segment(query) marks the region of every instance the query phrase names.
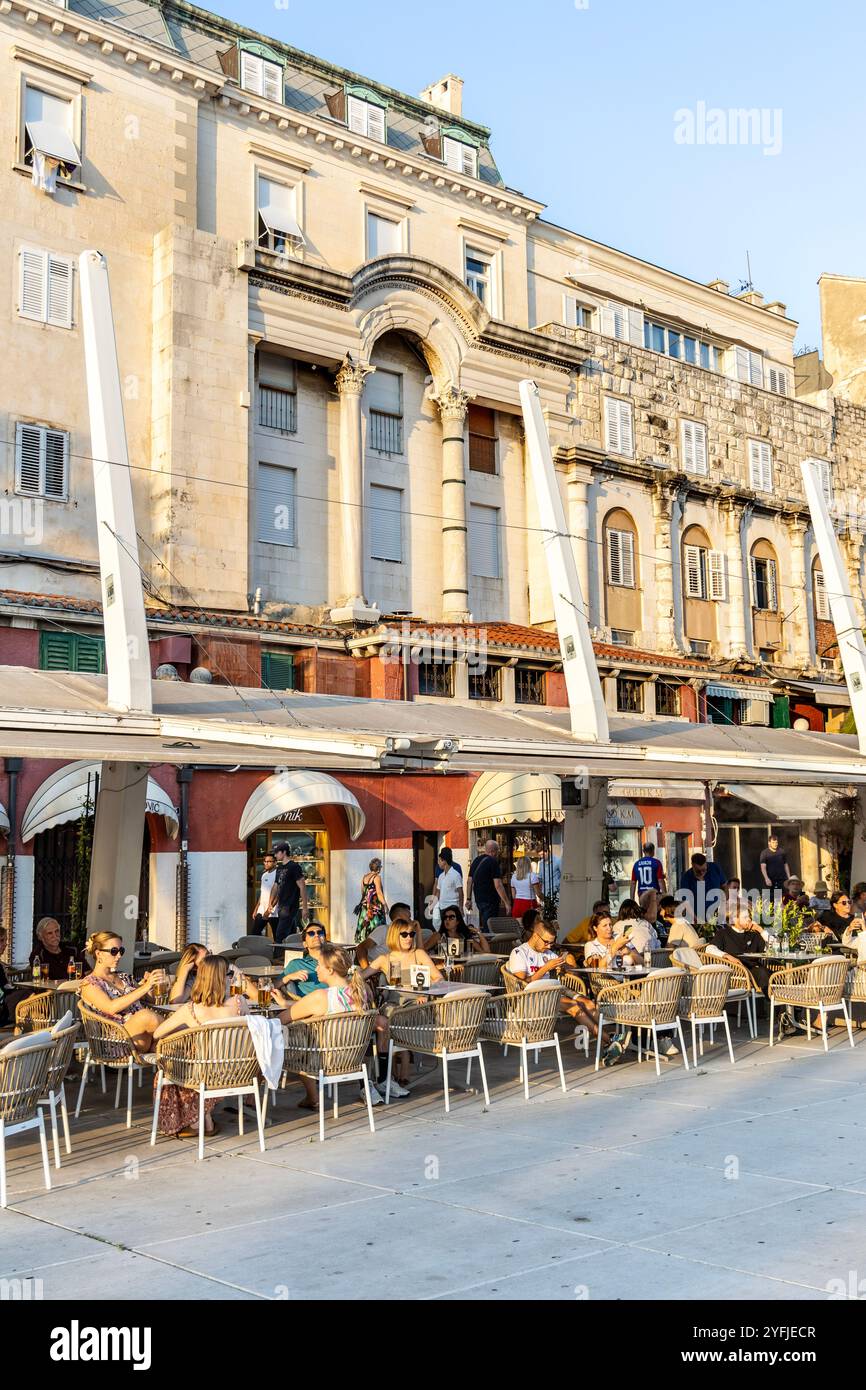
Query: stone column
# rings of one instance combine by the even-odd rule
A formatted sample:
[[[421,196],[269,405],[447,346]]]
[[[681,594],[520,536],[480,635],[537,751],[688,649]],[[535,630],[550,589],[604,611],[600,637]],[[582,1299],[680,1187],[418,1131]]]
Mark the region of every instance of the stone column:
[[[658,651],[678,651],[680,647],[675,584],[675,568],[679,567],[679,546],[674,544],[674,521],[675,497],[664,484],[656,483],[653,492],[653,510],[655,526],[654,546],[656,559],[655,568],[656,601],[654,642]]]
[[[792,654],[798,664],[808,664],[811,660],[811,648],[809,618],[810,586],[807,577],[807,568],[805,544],[807,525],[798,517],[788,517],[787,522],[789,541],[792,592],[790,605],[783,600],[784,589],[780,574],[780,611],[784,614],[787,608],[791,610],[791,637],[790,646]],[[814,867],[817,871],[817,860]]]
[[[330,612],[333,622],[375,621],[376,611],[364,599],[364,483],[362,413],[361,404],[365,378],[374,369],[347,356],[335,377],[340,404],[340,431],[338,464],[341,550],[339,568],[338,606]]]
[[[730,499],[722,506],[725,521],[728,600],[726,607],[728,626],[728,640],[725,644],[723,633],[718,633],[723,647],[733,658],[743,658],[749,655],[750,645],[746,625],[746,604],[747,582],[742,539],[747,510],[734,499]]]
[[[862,557],[863,537],[855,532],[849,531],[841,540],[858,624],[862,630],[866,625],[866,603],[864,603]]]
[[[590,549],[592,538],[589,533],[590,524],[589,511],[589,490],[592,480],[592,471],[589,467],[575,464],[569,473],[567,487],[568,524],[585,611],[590,626],[596,625],[596,619],[592,611],[592,599],[590,579]]]
[[[474,397],[451,384],[432,397],[439,409],[443,426],[442,449],[442,576],[443,593],[442,612],[443,621],[461,623],[469,620],[469,571],[464,426],[469,404]]]

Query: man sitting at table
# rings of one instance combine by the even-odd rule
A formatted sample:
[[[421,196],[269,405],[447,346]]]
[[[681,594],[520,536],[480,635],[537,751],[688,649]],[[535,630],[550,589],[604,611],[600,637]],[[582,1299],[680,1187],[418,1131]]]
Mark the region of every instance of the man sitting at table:
[[[31,968],[38,956],[43,976],[51,981],[66,981],[68,977],[68,968],[70,961],[74,962],[82,958],[72,945],[61,941],[61,929],[59,923],[53,917],[43,917],[37,924],[35,930],[36,942],[29,958]]]
[[[556,933],[552,925],[542,920],[539,916],[528,939],[514,948],[510,954],[507,969],[515,978],[527,984],[546,979],[561,967],[575,969],[575,958],[571,953],[558,950]],[[559,1010],[574,1019],[576,1025],[584,1025],[593,1037],[597,1036],[597,1009],[594,1002],[584,997],[563,996]]]
[[[764,932],[754,923],[747,906],[741,906],[732,922],[718,925],[707,949],[707,956],[723,957],[727,956],[738,962],[744,955],[765,954],[767,949],[767,938]],[[754,960],[750,959],[743,962],[762,993],[766,994],[771,974],[766,966]]]

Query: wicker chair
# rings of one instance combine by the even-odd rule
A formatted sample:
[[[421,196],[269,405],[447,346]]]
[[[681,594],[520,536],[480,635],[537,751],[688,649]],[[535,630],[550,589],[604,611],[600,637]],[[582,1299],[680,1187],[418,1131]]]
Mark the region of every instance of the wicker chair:
[[[674,947],[663,947],[651,951],[651,969],[665,969],[671,967],[671,959]]]
[[[454,982],[460,982],[464,980],[465,962],[456,960],[437,954],[431,958],[444,977]]]
[[[54,1040],[43,1040],[27,1047],[12,1044],[15,1050],[0,1056],[0,1208],[7,1207],[6,1154],[6,1139],[15,1134],[34,1128],[38,1128],[41,1148],[46,1190],[51,1190],[50,1168],[44,1118],[38,1099],[44,1094],[55,1047]]]
[[[516,994],[521,992],[524,986],[524,982],[519,979],[503,964],[500,968],[500,977],[507,994]]]
[[[74,1012],[77,1002],[77,994],[70,990],[49,990],[32,995],[18,1003],[15,1013],[16,1030],[21,1033],[33,1032],[51,1028],[54,1024],[61,1020],[70,1009]]]
[[[484,953],[479,953],[465,960],[463,968],[463,980],[468,985],[502,985],[502,968],[508,957]]]
[[[244,1136],[243,1097],[251,1094],[255,1103],[260,1151],[265,1151],[262,1099],[259,1088],[260,1072],[251,1034],[245,1020],[229,1020],[181,1030],[161,1040],[156,1050],[157,1083],[154,1100],[151,1146],[155,1145],[161,1094],[164,1085],[173,1084],[199,1093],[198,1159],[204,1158],[205,1118],[205,1101],[210,1098],[237,1097],[239,1135]]]
[[[460,991],[421,1005],[407,1005],[394,1011],[390,1019],[390,1037],[386,1086],[386,1104],[390,1104],[390,1085],[394,1049],[402,1047],[421,1054],[441,1058],[446,1114],[450,1111],[448,1064],[456,1060],[478,1057],[486,1106],[490,1104],[488,1086],[479,1036],[489,996],[468,987],[465,992]]]
[[[57,1110],[59,1105],[63,1126],[65,1147],[67,1155],[71,1153],[71,1145],[65,1087],[65,1078],[71,1062],[80,1027],[79,1023],[75,1022],[59,1032],[53,1032],[54,1046],[44,1095],[39,1099],[39,1105],[48,1107],[50,1114],[55,1164],[56,1169],[61,1167]]]
[[[536,1053],[547,1048],[555,1049],[562,1090],[567,1092],[559,1041],[555,1028],[563,993],[562,985],[554,981],[542,981],[524,989],[518,994],[509,994],[488,1000],[486,1012],[480,1031],[480,1038],[505,1046],[519,1046],[521,1057],[520,1079],[523,1083],[525,1099],[529,1100],[529,1080],[528,1049],[533,1049]],[[472,1058],[470,1055],[467,1071],[467,1085],[470,1078]]]
[[[623,1028],[637,1030],[639,1043],[644,1030],[652,1034],[657,1075],[660,1075],[657,1035],[659,1031],[674,1030],[678,1032],[685,1070],[689,1069],[687,1054],[678,1007],[686,971],[673,969],[651,974],[640,980],[602,988],[598,996],[599,1016],[596,1055],[596,1071],[600,1066],[603,1025],[612,1022]]]
[[[866,1004],[866,962],[862,963],[858,962],[853,964],[849,961],[849,967],[845,990],[845,997],[849,1004]]]
[[[720,1023],[725,1030],[731,1063],[735,1062],[728,1018],[725,1009],[730,984],[731,968],[725,963],[704,965],[693,971],[686,970],[679,1005],[679,1018],[691,1022],[693,1060],[696,1069],[698,1065],[698,1042],[700,1038],[700,1055],[704,1056],[703,1029]]]
[[[585,976],[563,968],[557,977],[567,995],[576,996],[580,998],[588,998],[588,991]]]
[[[369,1078],[365,1056],[372,1037],[377,1015],[375,1009],[363,1012],[342,1012],[289,1024],[285,1030],[284,1077],[289,1074],[307,1076],[317,1081],[319,1096],[319,1140],[323,1143],[325,1135],[325,1110],[324,1089],[327,1084],[333,1087],[334,1119],[338,1117],[338,1087],[341,1082],[361,1081],[364,1088],[370,1131],[375,1132]],[[388,1079],[390,1083],[391,1061],[389,1053]]]
[[[489,933],[488,940],[492,950],[502,947],[506,947],[510,950],[519,940],[521,931],[520,923],[512,917],[496,917],[488,919],[487,925]]]
[[[770,1005],[770,1046],[773,1047],[775,1030],[774,1013],[776,1005],[805,1008],[806,1012],[807,1036],[811,1040],[811,1011],[818,1010],[823,1038],[824,1050],[829,1051],[826,1021],[828,1012],[842,1011],[847,1029],[850,1045],[854,1046],[850,1014],[845,994],[849,971],[849,962],[846,957],[834,955],[822,958],[804,966],[781,970],[774,974],[768,986]]]
[[[115,1100],[115,1110],[119,1107],[123,1073],[127,1073],[127,1128],[131,1128],[132,1118],[132,1097],[133,1075],[136,1070],[141,1071],[142,1067],[155,1065],[153,1054],[140,1054],[130,1036],[122,1024],[102,1016],[79,1003],[79,1011],[83,1025],[87,1048],[75,1111],[75,1119],[79,1116],[84,1093],[91,1066],[117,1071],[117,1082]]]

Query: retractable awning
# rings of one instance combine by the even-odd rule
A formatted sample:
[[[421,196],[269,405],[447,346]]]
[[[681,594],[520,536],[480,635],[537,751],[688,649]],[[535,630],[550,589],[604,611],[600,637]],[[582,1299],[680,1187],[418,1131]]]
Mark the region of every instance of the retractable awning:
[[[80,166],[80,154],[72,138],[62,126],[50,121],[40,120],[26,122],[26,129],[33,149],[50,158],[55,159],[62,163]]]
[[[725,698],[738,700],[753,701],[772,704],[774,697],[772,692],[764,687],[752,687],[733,684],[732,685],[712,683],[706,686],[706,695],[715,698]]]
[[[240,819],[238,838],[243,842],[256,830],[270,822],[290,818],[293,812],[323,805],[340,805],[345,812],[351,839],[358,840],[365,826],[365,814],[352,792],[336,779],[322,772],[306,770],[286,771],[275,774],[257,787],[247,802]]]
[[[78,762],[59,769],[43,782],[31,798],[24,817],[21,838],[25,842],[42,832],[67,822],[79,819],[87,803],[88,793],[93,801],[102,764],[95,762],[86,763]],[[179,828],[178,813],[167,794],[152,777],[148,777],[146,811],[164,817],[169,836],[176,837]]]
[[[728,792],[764,810],[775,820],[814,820],[822,818],[822,807],[827,795],[827,789],[823,787],[783,786],[766,786],[742,784],[724,784]]]
[[[492,772],[482,774],[473,788],[467,804],[466,818],[470,828],[542,822],[546,819],[545,792],[549,795],[549,813],[552,820],[563,820],[560,777],[544,773],[518,772]]]

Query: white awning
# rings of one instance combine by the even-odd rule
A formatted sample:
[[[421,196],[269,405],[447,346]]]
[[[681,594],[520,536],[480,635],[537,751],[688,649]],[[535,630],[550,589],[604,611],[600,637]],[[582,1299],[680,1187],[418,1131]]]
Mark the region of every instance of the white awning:
[[[753,687],[712,683],[707,685],[705,693],[710,697],[762,702],[772,705],[774,697],[773,693],[764,687]]]
[[[831,787],[754,785],[748,784],[725,784],[727,792],[762,809],[774,820],[816,820],[822,817],[822,806]]]
[[[91,799],[96,791],[96,778],[101,772],[101,762],[77,762],[61,768],[42,783],[29,802],[22,827],[21,837],[23,842],[48,829],[80,818],[87,800],[89,777]],[[178,813],[168,795],[153,778],[148,777],[146,811],[164,817],[167,833],[173,838],[177,836],[179,827]]]
[[[8,832],[10,828],[10,823],[7,811],[4,806],[0,802],[0,832]]]
[[[286,186],[260,176],[259,181],[259,214],[270,233],[286,236],[304,243],[305,239],[294,213],[294,196],[292,191]]]
[[[520,772],[492,772],[482,774],[475,784],[469,798],[466,811],[467,824],[473,829],[489,826],[543,822],[545,818],[543,792],[550,792],[549,806],[551,819],[557,821],[563,820],[560,777],[548,774]]]
[[[620,798],[609,802],[606,814],[606,823],[609,828],[616,829],[627,829],[644,830],[644,821],[638,808],[631,800]]]
[[[51,158],[56,159],[65,164],[80,166],[80,155],[71,137],[63,127],[51,121],[27,121],[26,129],[33,149]]]
[[[851,707],[851,698],[846,686],[824,686],[814,688],[813,695],[816,703],[820,705],[840,707]]]
[[[351,840],[357,840],[365,827],[365,815],[355,796],[339,781],[325,773],[312,770],[297,770],[277,773],[263,781],[251,795],[243,810],[238,831],[239,840],[244,841],[256,830],[271,822],[286,818],[294,811],[325,805],[341,805],[345,812]]]

